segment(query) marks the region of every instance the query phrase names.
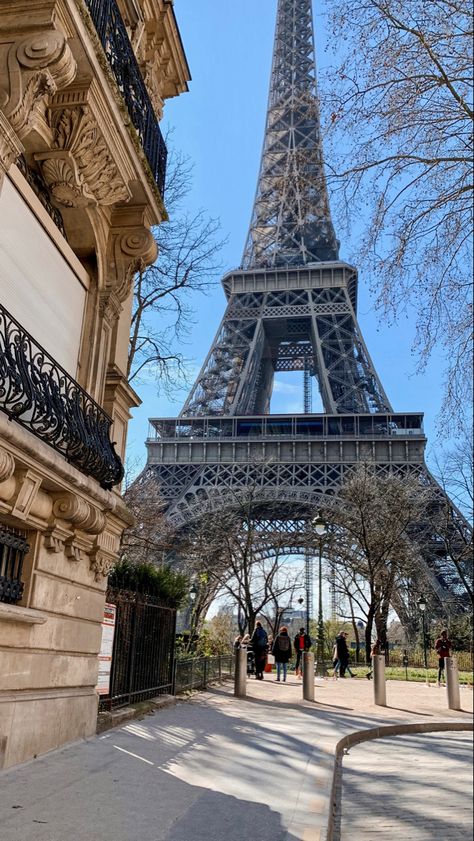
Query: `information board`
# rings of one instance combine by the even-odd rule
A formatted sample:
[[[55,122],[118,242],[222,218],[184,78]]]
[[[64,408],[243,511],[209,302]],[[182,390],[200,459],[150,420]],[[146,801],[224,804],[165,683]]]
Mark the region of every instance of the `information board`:
[[[102,624],[102,637],[101,646],[99,654],[99,666],[98,683],[96,688],[99,695],[107,695],[110,691],[110,682],[112,658],[116,619],[116,605],[106,603],[104,609],[104,618]]]

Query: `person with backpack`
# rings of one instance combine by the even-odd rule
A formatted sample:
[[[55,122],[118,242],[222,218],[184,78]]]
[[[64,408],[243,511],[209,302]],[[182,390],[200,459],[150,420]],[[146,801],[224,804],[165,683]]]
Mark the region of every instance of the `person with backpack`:
[[[266,662],[266,658],[268,647],[268,637],[266,632],[263,628],[260,621],[256,621],[255,629],[250,640],[250,644],[254,653],[255,661],[255,667],[256,679],[263,680],[263,674]]]
[[[295,671],[296,676],[302,678],[302,663],[303,653],[311,648],[311,639],[305,631],[304,627],[302,627],[294,639],[294,649],[297,657]]]
[[[292,646],[287,627],[283,625],[274,640],[272,647],[272,654],[274,655],[277,668],[277,681],[280,681],[280,674],[283,673],[283,681],[286,682],[288,663],[292,655]]]
[[[445,658],[449,658],[451,654],[452,643],[448,636],[447,630],[443,630],[439,638],[435,642],[435,647],[438,657],[438,672],[437,687],[441,686],[441,681],[444,676]]]

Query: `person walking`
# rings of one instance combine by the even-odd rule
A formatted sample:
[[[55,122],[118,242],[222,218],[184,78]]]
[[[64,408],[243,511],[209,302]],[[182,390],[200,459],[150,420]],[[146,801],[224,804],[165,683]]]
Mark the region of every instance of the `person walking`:
[[[257,620],[255,628],[250,641],[251,646],[254,653],[256,679],[263,680],[263,674],[265,666],[268,647],[268,637],[266,632],[263,628],[261,622]]]
[[[275,658],[277,669],[277,681],[280,682],[280,674],[283,673],[283,682],[286,682],[288,663],[292,655],[292,646],[287,627],[283,625],[280,629],[273,643],[271,651]]]
[[[437,687],[441,686],[441,681],[444,676],[445,658],[450,657],[452,645],[451,641],[448,637],[448,634],[446,630],[442,630],[439,638],[435,642],[435,649],[438,655],[438,672]]]
[[[294,649],[297,657],[295,671],[296,677],[302,678],[302,663],[303,653],[311,648],[311,639],[305,631],[305,627],[301,627],[294,639]]]
[[[339,662],[339,673],[341,678],[345,678],[345,672],[348,667],[349,661],[349,650],[347,644],[347,632],[341,631],[336,638],[336,647],[337,659]],[[353,676],[351,672],[351,676]]]

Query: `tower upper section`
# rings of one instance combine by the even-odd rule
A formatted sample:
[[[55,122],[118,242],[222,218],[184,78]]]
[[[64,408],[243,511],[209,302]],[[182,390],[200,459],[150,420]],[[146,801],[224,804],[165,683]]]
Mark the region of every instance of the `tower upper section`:
[[[261,165],[251,223],[243,257],[243,268],[257,268],[307,264],[338,259],[338,244],[331,219],[324,171],[317,88],[312,6],[312,0],[279,0],[267,118]]]

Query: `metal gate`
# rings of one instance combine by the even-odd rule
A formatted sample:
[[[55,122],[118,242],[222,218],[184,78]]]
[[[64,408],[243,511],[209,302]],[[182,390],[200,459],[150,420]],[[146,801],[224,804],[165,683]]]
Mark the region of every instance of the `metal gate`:
[[[101,710],[124,706],[151,698],[161,694],[171,694],[173,689],[174,648],[175,642],[176,610],[155,604],[152,600],[141,601],[137,594],[121,591],[112,591],[108,590],[106,601],[116,605],[116,625],[112,659],[110,690],[110,694],[101,698],[99,706]]]

